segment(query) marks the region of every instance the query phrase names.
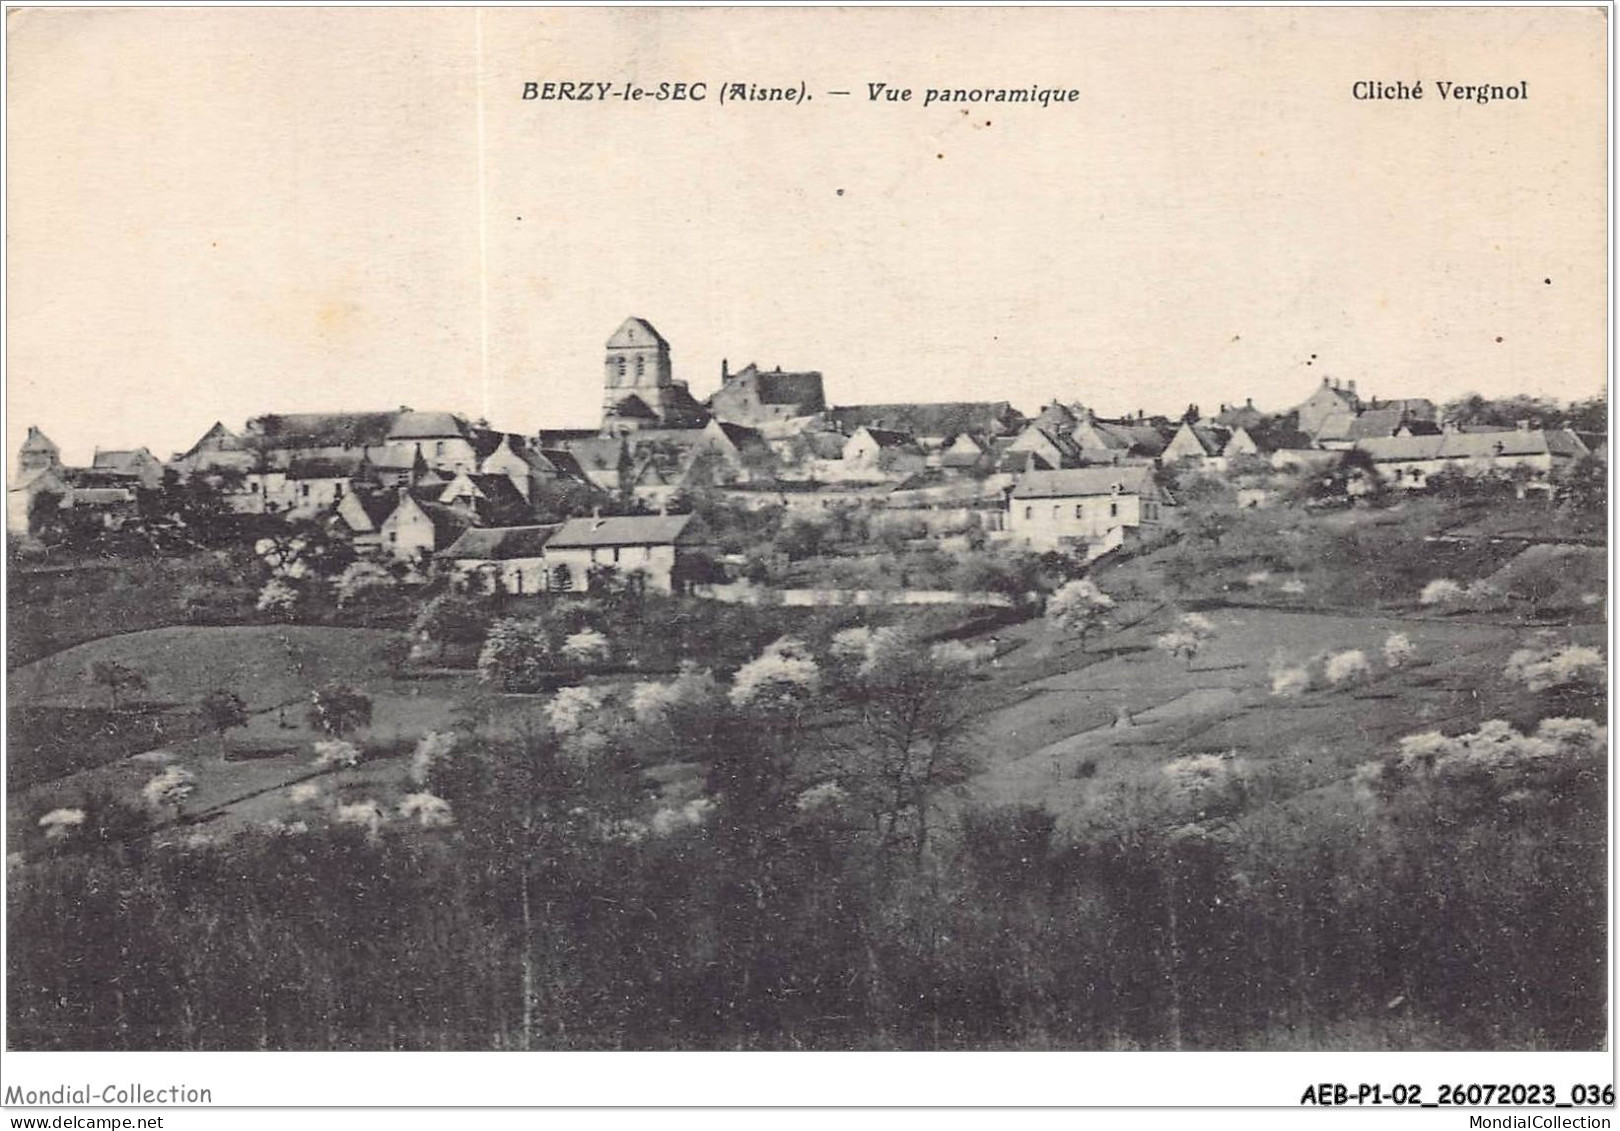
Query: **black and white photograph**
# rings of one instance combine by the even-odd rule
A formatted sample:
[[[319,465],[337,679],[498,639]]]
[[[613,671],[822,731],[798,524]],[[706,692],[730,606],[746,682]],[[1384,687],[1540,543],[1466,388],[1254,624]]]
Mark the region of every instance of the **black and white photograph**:
[[[10,1109],[365,1103],[286,1079],[208,1076],[206,1053],[472,1053],[500,1087],[443,1104],[563,1102],[524,1078],[557,1053],[669,1053],[981,1053],[1114,1055],[1128,1073],[1166,1053],[1344,1054],[1343,1068],[1242,1085],[1249,1104],[1414,1106],[1611,1109],[1609,655],[1609,7],[198,7],[6,9],[5,1103]],[[1227,1103],[1233,1093],[1058,1075],[1035,1098],[987,1093],[981,1103]],[[1593,1054],[1568,1071],[1355,1071],[1353,1054]],[[177,1053],[136,1074],[73,1069],[78,1054]],[[594,1103],[662,1103],[632,1075]],[[418,1105],[443,1081],[423,1072],[387,1102]],[[354,1058],[356,1080],[405,1062]]]

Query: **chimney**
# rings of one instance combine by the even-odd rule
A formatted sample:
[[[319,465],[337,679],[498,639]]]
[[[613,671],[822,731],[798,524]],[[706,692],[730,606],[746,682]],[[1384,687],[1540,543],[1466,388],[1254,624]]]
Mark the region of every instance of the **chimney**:
[[[726,384],[731,378],[729,368],[728,359],[723,357],[721,375],[722,385]]]
[[[1516,429],[1521,432],[1528,432],[1531,428],[1531,421],[1527,419],[1518,419],[1516,422]]]
[[[1340,381],[1338,379],[1334,379],[1333,384],[1333,388],[1336,390],[1340,389],[1341,387]]]
[[[1349,379],[1347,387],[1351,393],[1355,393],[1356,389],[1356,381],[1353,379]]]
[[[1325,375],[1322,380],[1322,385],[1325,389],[1330,386],[1330,379]]]
[[[1247,397],[1245,403],[1245,408],[1252,410],[1254,406],[1253,405],[1252,397]]]

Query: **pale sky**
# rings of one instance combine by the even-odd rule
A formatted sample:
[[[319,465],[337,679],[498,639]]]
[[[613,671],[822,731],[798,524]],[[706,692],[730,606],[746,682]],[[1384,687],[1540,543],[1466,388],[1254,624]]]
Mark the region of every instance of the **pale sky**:
[[[37,423],[78,463],[99,446],[183,450],[217,418],[234,428],[259,412],[413,408],[458,410],[516,431],[597,422],[604,341],[628,314],[647,318],[672,342],[675,370],[701,398],[717,386],[720,361],[822,370],[833,402],[1007,398],[1028,412],[1056,396],[1112,413],[1242,401],[1277,410],[1298,403],[1324,375],[1356,379],[1363,393],[1445,399],[1466,391],[1584,397],[1602,390],[1606,376],[1605,15],[1600,9],[682,10],[281,9],[12,11],[9,31],[7,452]],[[705,103],[521,102],[526,81],[706,82]],[[1034,85],[1080,89],[1076,104],[921,106],[925,88]],[[720,82],[798,85],[814,96],[807,104],[717,104]],[[1441,101],[1434,82],[1528,84],[1529,101],[1481,105]],[[1422,78],[1421,102],[1357,102],[1353,82]],[[867,82],[915,87],[911,103],[868,103]]]

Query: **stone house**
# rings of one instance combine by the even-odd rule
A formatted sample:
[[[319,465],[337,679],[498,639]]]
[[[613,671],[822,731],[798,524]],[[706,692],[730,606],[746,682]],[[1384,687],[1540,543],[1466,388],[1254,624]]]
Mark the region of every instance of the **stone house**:
[[[1077,549],[1092,558],[1129,543],[1131,539],[1163,528],[1171,519],[1176,501],[1156,482],[1151,467],[1123,466],[1029,472],[1013,487],[1008,500],[1007,534],[1037,549]]]

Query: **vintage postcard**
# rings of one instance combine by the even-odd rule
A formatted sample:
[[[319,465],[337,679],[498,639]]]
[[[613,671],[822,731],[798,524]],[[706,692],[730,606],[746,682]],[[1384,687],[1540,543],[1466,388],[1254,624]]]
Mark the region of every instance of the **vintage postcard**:
[[[1612,1105],[1608,638],[1610,15],[1607,7],[1085,7],[1057,8],[8,8],[6,22],[5,1105],[195,1111],[244,1105],[833,1103],[1571,1108]],[[295,1083],[219,1053],[333,1053]],[[649,1053],[836,1052],[837,1072],[805,1074],[805,1060]],[[392,1052],[487,1054],[402,1071]]]

